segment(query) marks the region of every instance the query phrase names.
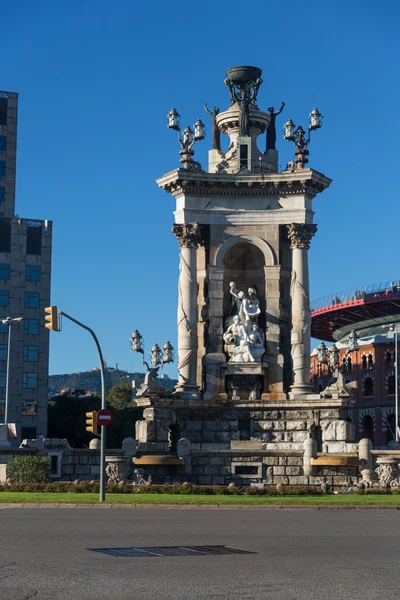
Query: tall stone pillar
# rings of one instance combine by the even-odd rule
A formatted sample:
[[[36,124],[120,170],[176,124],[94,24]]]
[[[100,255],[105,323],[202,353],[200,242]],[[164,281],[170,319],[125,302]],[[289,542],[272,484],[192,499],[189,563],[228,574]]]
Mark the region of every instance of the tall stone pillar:
[[[291,341],[294,382],[290,389],[294,394],[303,393],[309,393],[313,391],[310,381],[310,353],[311,331],[311,316],[309,294],[308,253],[311,239],[317,230],[317,226],[313,224],[299,224],[295,223],[287,226],[292,252],[292,275],[291,288],[292,310],[292,326]]]
[[[199,387],[196,380],[197,370],[197,301],[198,287],[196,273],[197,268],[196,261],[196,249],[202,242],[200,227],[198,223],[187,223],[183,224],[174,224],[173,231],[177,238],[180,246],[180,272],[178,288],[178,383],[175,391],[187,397],[199,397]]]

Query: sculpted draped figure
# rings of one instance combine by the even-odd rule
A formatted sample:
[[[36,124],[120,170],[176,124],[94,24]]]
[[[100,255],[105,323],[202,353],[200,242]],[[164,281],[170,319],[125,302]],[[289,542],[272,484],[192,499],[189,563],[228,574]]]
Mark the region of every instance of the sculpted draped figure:
[[[231,281],[230,286],[230,293],[232,297],[230,314],[233,318],[232,322],[227,329],[223,336],[225,343],[225,350],[230,357],[229,362],[260,362],[262,357],[265,352],[265,339],[263,334],[258,325],[258,317],[261,312],[257,295],[255,288],[249,288],[247,297],[244,292],[238,290],[235,283]]]

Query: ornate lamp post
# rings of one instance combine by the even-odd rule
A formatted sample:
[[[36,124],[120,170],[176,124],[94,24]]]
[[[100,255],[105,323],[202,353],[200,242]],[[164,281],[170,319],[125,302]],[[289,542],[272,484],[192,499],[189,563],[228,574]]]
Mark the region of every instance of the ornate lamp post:
[[[328,373],[332,376],[335,387],[339,388],[344,388],[343,375],[344,369],[342,365],[339,364],[339,351],[336,345],[334,343],[328,350],[324,342],[321,341],[317,348],[317,360],[319,365],[326,364],[328,367]],[[359,337],[353,329],[349,336],[346,355],[359,349]]]
[[[166,341],[162,349],[160,348],[158,344],[154,344],[151,349],[149,358],[151,367],[144,359],[144,340],[138,330],[135,330],[131,336],[131,351],[133,351],[141,353],[143,358],[143,363],[151,377],[157,377],[159,369],[163,367],[163,365],[174,361],[174,351],[173,347],[169,341]]]
[[[284,139],[294,143],[296,147],[295,154],[296,158],[295,163],[297,168],[302,169],[304,168],[305,164],[309,162],[307,156],[309,155],[308,146],[310,142],[310,136],[312,131],[319,129],[322,125],[322,116],[318,109],[314,107],[309,116],[308,134],[300,125],[295,131],[295,125],[291,119],[288,119],[284,126]]]
[[[182,157],[180,161],[185,169],[194,170],[202,170],[201,164],[191,159],[194,154],[193,147],[195,143],[204,139],[205,137],[205,127],[201,119],[197,119],[193,126],[193,130],[188,124],[181,132],[180,123],[180,115],[173,107],[167,115],[168,123],[167,121],[168,128],[178,132],[178,140],[181,147],[180,154]]]

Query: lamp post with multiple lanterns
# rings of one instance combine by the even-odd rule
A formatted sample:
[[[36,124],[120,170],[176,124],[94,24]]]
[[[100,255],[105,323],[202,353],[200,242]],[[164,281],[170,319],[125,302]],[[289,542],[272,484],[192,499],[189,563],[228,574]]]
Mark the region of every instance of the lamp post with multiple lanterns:
[[[296,168],[303,169],[308,161],[307,157],[309,154],[308,147],[310,140],[311,132],[322,127],[322,116],[318,109],[314,107],[309,116],[308,134],[300,125],[298,128],[290,118],[284,125],[284,139],[294,143],[296,147],[295,154],[296,157],[295,162]]]
[[[146,367],[149,374],[153,377],[157,377],[159,369],[165,364],[173,362],[174,358],[174,349],[170,342],[166,341],[162,349],[160,347],[157,343],[153,345],[150,351],[150,366],[144,359],[144,341],[142,336],[137,329],[131,334],[131,351],[133,351],[141,353],[143,357],[143,363]]]
[[[328,349],[323,341],[321,341],[317,348],[317,360],[320,365],[325,364],[327,365],[329,374],[333,377],[334,383],[337,383],[339,376],[343,374],[343,368],[339,364],[339,351],[336,345],[334,344]],[[346,355],[359,349],[359,337],[353,329],[349,336]]]
[[[180,154],[182,157],[180,161],[185,169],[194,170],[201,170],[201,165],[191,158],[194,154],[193,147],[196,142],[201,141],[205,138],[205,127],[200,118],[193,124],[193,129],[188,125],[181,132],[180,121],[180,115],[173,107],[167,115],[168,123],[168,128],[178,132],[178,140],[181,147]]]

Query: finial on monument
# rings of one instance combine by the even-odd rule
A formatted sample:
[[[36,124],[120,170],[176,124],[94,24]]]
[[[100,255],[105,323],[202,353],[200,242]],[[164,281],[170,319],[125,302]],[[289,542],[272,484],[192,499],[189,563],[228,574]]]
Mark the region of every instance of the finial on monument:
[[[239,136],[249,136],[249,104],[255,104],[259,88],[262,82],[261,76],[262,72],[258,67],[241,66],[229,68],[226,72],[226,78],[224,82],[228,87],[230,94],[232,104],[237,102],[240,108],[239,121]]]

